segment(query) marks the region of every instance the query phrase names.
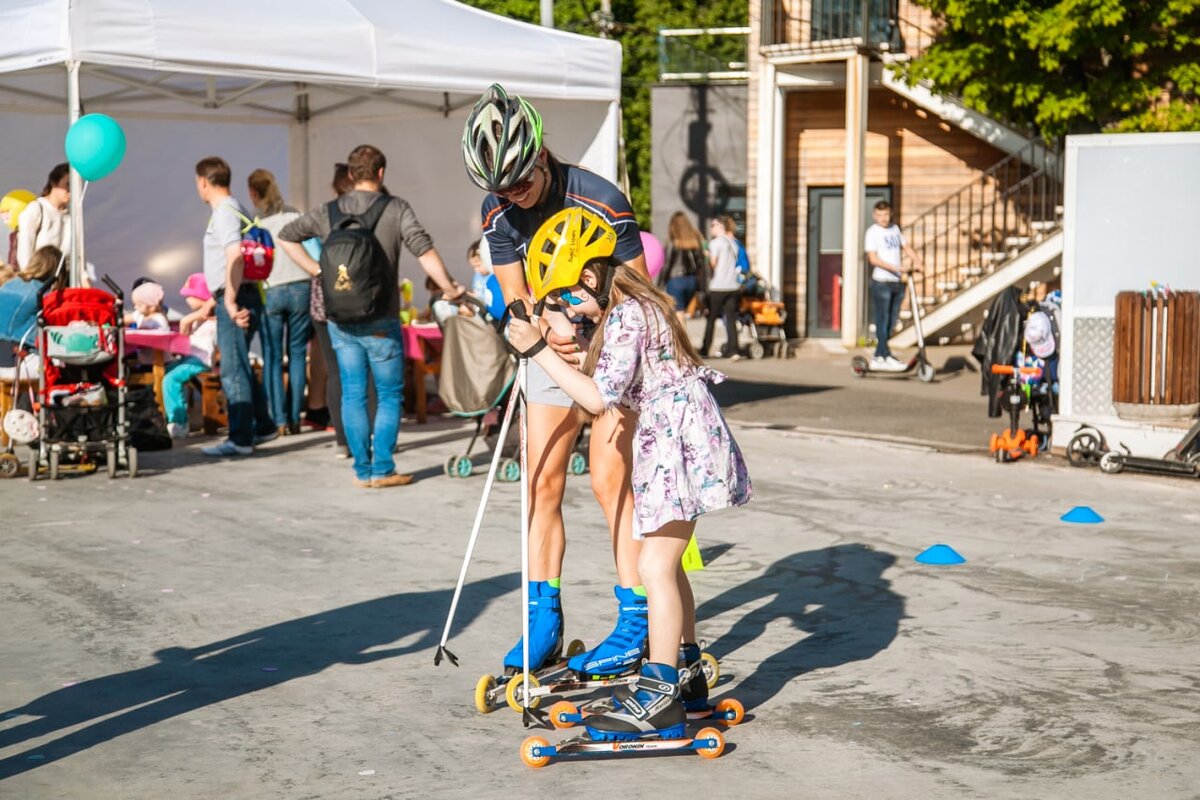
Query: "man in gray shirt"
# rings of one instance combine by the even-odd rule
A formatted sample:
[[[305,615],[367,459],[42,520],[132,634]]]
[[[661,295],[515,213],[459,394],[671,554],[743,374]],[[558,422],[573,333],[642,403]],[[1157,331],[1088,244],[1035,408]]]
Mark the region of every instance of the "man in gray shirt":
[[[737,250],[730,233],[719,218],[715,218],[710,223],[709,262],[713,272],[708,280],[708,312],[700,354],[707,357],[712,341],[717,317],[723,318],[727,334],[727,340],[722,350],[721,357],[728,358],[737,354],[737,337],[736,318],[740,296],[740,291],[737,279]]]
[[[254,376],[249,358],[249,345],[259,327],[263,312],[262,296],[257,282],[244,282],[241,249],[242,230],[249,220],[242,205],[230,193],[231,170],[227,162],[218,157],[207,157],[196,164],[197,195],[211,208],[211,215],[203,241],[203,273],[212,298],[202,309],[187,316],[181,323],[181,332],[186,333],[215,309],[217,321],[217,345],[221,355],[220,376],[227,403],[229,436],[225,443],[201,449],[205,455],[218,457],[243,456],[253,453],[253,446],[275,438],[278,434],[269,412],[263,387]]]
[[[373,232],[387,259],[390,270],[385,283],[390,289],[386,302],[375,319],[351,323],[327,322],[336,357],[342,389],[342,421],[347,442],[354,460],[354,484],[365,489],[407,485],[413,476],[396,472],[393,454],[402,412],[404,363],[403,342],[399,318],[398,264],[402,246],[415,256],[426,273],[437,283],[448,299],[456,299],[465,291],[448,273],[430,238],[406,200],[391,196],[379,218]],[[349,216],[363,215],[381,196],[386,163],[385,155],[372,145],[359,145],[346,159],[355,188],[335,201],[338,211]],[[320,268],[299,243],[316,236],[324,240],[331,232],[329,205],[325,203],[287,224],[279,233],[278,242],[297,264],[316,277]],[[369,424],[367,401],[367,371],[375,381],[377,401],[374,425]]]

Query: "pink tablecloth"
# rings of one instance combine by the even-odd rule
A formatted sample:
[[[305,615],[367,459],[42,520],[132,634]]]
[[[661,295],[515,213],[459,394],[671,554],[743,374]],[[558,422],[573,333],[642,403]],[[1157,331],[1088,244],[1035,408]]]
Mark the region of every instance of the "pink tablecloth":
[[[191,351],[189,337],[174,331],[127,329],[125,333],[125,339],[126,347],[146,347],[180,355],[188,355]]]
[[[418,361],[427,361],[427,356],[424,350],[423,342],[427,341],[440,345],[443,338],[441,330],[436,324],[410,324],[402,326],[405,356],[410,359]]]

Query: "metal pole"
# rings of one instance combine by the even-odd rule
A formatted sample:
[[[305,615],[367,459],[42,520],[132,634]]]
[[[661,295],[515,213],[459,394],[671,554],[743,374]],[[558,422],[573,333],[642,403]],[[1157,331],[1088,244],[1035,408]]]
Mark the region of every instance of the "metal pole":
[[[85,266],[83,213],[84,183],[82,176],[72,167],[70,171],[70,208],[71,233],[69,271],[69,281],[71,286],[81,286]],[[68,61],[67,66],[68,76],[67,91],[69,124],[73,125],[81,116],[82,108],[80,89],[80,61]]]
[[[540,24],[545,27],[554,28],[553,0],[540,0]]]

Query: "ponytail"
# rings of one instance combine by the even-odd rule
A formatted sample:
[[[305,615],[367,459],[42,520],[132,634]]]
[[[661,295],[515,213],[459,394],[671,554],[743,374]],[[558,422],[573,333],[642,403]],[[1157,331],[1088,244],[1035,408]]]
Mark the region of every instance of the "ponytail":
[[[259,198],[258,206],[264,216],[271,216],[282,211],[284,206],[284,202],[274,176],[269,170],[259,168],[253,171],[248,177],[248,187],[255,192]]]

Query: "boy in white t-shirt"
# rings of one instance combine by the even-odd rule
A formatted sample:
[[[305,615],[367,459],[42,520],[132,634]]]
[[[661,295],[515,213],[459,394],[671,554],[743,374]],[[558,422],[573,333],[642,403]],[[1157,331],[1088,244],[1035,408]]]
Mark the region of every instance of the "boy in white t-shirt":
[[[908,244],[899,227],[892,222],[890,204],[880,200],[874,207],[872,215],[874,223],[866,232],[864,248],[868,261],[872,267],[871,282],[871,298],[873,306],[877,344],[871,364],[872,369],[904,369],[906,365],[891,354],[888,341],[897,321],[904,292],[903,276],[912,271],[922,271],[923,264],[915,252]],[[914,267],[903,267],[901,254],[907,254],[914,263]]]

